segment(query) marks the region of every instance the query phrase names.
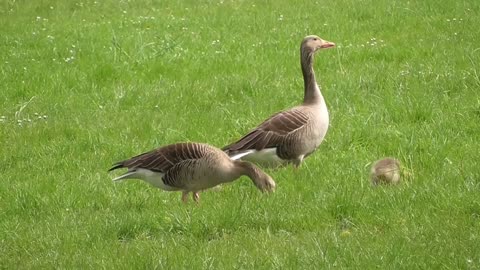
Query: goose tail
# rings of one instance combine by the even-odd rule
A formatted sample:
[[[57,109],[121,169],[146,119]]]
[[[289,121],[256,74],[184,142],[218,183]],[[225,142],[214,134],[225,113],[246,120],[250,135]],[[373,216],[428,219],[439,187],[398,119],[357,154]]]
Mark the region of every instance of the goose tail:
[[[247,150],[247,151],[231,154],[233,153],[227,153],[230,157],[233,160],[237,160],[242,158],[243,157],[255,152],[255,150]]]
[[[128,179],[131,179],[135,178],[136,172],[137,171],[128,171],[128,172],[113,179],[114,180],[111,180],[115,182],[124,180]]]

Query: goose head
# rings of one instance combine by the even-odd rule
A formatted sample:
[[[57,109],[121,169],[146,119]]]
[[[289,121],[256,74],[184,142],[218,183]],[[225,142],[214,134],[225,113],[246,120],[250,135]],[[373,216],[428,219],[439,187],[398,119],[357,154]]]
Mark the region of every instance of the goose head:
[[[268,174],[264,173],[259,173],[254,181],[255,184],[258,189],[263,192],[274,192],[276,187],[276,185],[274,181]]]
[[[248,176],[259,190],[263,192],[271,192],[275,191],[276,186],[275,182],[271,177],[256,166],[252,163],[245,161],[237,160],[233,162],[238,172],[239,170],[240,175],[244,175]]]
[[[302,49],[307,51],[310,53],[314,53],[321,49],[326,49],[330,48],[335,47],[335,43],[324,40],[321,38],[315,35],[310,35],[305,37],[301,45]]]

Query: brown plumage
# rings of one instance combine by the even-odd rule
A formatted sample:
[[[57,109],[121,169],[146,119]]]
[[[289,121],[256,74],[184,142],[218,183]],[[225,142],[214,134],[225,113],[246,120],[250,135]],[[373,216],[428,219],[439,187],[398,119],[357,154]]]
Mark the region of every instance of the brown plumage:
[[[301,55],[301,64],[305,91],[303,104],[299,106],[275,114],[237,141],[223,148],[226,153],[232,157],[242,156],[242,159],[247,160],[267,166],[273,167],[287,163],[292,163],[297,167],[300,165],[304,158],[311,154],[321,143],[327,131],[329,123],[329,116],[325,101],[320,91],[320,88],[316,81],[313,66],[313,61],[314,53],[321,49],[335,47],[334,43],[326,41],[316,36],[306,36],[302,42],[300,51]]]
[[[384,158],[377,161],[372,165],[370,174],[371,180],[374,185],[383,184],[395,184],[399,183],[400,179],[400,170],[401,170],[399,161],[393,158]]]
[[[198,201],[200,191],[213,187],[220,184],[233,181],[243,175],[247,176],[252,180],[256,187],[262,191],[274,191],[275,187],[275,183],[271,177],[252,164],[248,162],[237,160],[233,160],[221,150],[210,145],[198,143],[178,143],[161,147],[126,160],[116,163],[109,171],[121,168],[127,168],[129,171],[113,180],[115,181],[134,178],[143,180],[157,187],[167,191],[183,191],[182,200],[186,202],[188,193],[192,191],[194,200]]]

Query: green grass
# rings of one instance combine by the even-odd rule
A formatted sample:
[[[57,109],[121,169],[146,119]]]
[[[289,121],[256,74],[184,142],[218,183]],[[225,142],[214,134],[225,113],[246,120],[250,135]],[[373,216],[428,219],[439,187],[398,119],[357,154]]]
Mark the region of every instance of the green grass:
[[[0,2],[0,226],[0,269],[80,268],[139,269],[254,269],[346,268],[367,269],[480,269],[480,33],[480,1],[415,1],[361,0],[293,2],[283,1],[99,1],[4,1]],[[106,170],[114,162],[159,146],[180,141],[197,141],[222,146],[234,140],[274,112],[300,103],[303,84],[299,66],[299,42],[309,33],[337,43],[337,48],[318,53],[315,68],[330,110],[331,126],[323,145],[296,172],[290,167],[270,172],[279,187],[273,195],[260,194],[245,177],[217,192],[205,192],[199,206],[182,204],[178,193],[166,193],[137,180],[114,185]],[[399,157],[408,173],[400,186],[373,188],[368,181],[368,163],[384,156]]]

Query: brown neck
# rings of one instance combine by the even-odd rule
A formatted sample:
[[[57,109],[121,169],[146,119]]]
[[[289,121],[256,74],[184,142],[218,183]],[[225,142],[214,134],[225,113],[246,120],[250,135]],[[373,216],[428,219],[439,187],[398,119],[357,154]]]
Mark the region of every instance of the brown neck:
[[[304,104],[315,104],[321,101],[322,98],[319,87],[317,84],[313,67],[314,52],[309,49],[305,47],[301,47],[301,65],[304,81]]]
[[[254,165],[252,163],[244,161],[239,160],[235,160],[234,163],[237,169],[239,176],[244,175],[250,178],[258,188],[259,182],[264,173]]]

